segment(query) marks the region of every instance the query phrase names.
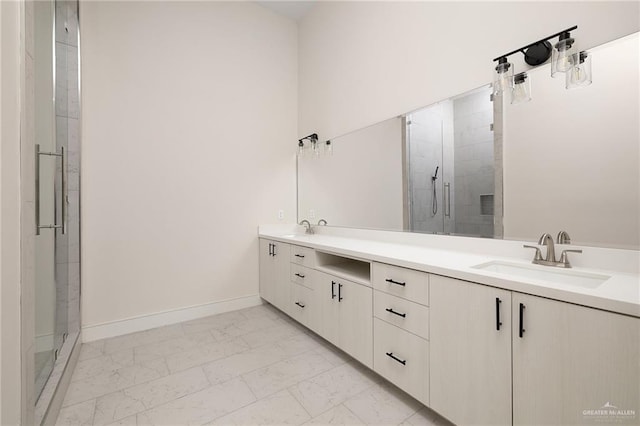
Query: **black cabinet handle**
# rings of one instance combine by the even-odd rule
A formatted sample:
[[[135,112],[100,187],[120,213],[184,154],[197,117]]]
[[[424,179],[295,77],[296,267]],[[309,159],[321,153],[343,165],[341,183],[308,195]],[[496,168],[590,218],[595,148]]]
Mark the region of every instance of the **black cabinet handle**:
[[[502,323],[500,320],[500,308],[501,300],[498,298],[496,298],[496,329],[499,331],[502,324]]]
[[[388,352],[390,353],[386,353],[386,355],[398,362],[402,364],[402,365],[406,365],[406,360],[403,360],[394,356],[392,352]]]
[[[306,276],[298,273],[295,273],[295,276],[299,276],[297,277],[304,279],[305,277]]]
[[[524,326],[524,313],[525,305],[521,303],[519,305],[519,337],[522,338],[525,331]]]
[[[305,256],[304,255],[296,254],[295,253],[295,257],[304,258]]]
[[[390,283],[402,286],[404,286],[407,284],[404,282],[399,282],[392,279],[386,279],[385,281]]]
[[[298,302],[295,302],[295,304],[301,308],[305,308],[305,305]]]
[[[334,299],[335,299],[336,296],[335,291],[335,281],[332,281],[331,284],[331,298]]]
[[[395,311],[391,308],[386,308],[387,313],[388,312],[404,318],[406,317],[406,313],[400,313]]]
[[[271,243],[269,243],[269,255],[272,256],[272,250],[273,244]]]
[[[342,284],[338,284],[338,300],[339,302],[344,299],[343,298],[341,295],[341,289],[343,286]]]
[[[276,252],[276,244],[273,244],[272,255],[275,257],[277,253]]]

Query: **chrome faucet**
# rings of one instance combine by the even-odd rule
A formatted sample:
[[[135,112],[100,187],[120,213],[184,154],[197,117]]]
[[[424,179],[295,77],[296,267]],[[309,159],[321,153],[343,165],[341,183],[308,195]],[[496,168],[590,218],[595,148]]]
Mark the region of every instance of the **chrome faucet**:
[[[567,253],[571,252],[576,253],[582,253],[582,250],[578,249],[571,249],[563,250],[561,254],[560,259],[556,262],[555,255],[555,248],[553,239],[549,233],[543,233],[538,242],[538,245],[545,246],[547,247],[546,255],[543,260],[540,247],[529,245],[524,245],[525,248],[532,248],[536,250],[532,263],[548,266],[567,268],[572,268],[568,258]],[[570,238],[566,231],[561,231],[558,235],[557,239],[559,244],[570,244]]]
[[[318,225],[321,226],[325,226],[329,223],[324,219],[321,219],[318,221]]]
[[[306,225],[305,228],[305,234],[313,234],[314,232],[312,226],[309,221],[305,219],[300,222],[299,225]]]

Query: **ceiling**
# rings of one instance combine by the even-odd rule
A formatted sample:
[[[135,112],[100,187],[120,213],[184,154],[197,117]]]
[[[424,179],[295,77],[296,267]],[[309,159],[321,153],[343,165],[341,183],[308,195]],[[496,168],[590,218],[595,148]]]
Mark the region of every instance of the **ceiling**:
[[[281,1],[275,1],[264,0],[255,2],[273,11],[276,13],[286,17],[295,21],[299,21],[314,5],[316,0]]]

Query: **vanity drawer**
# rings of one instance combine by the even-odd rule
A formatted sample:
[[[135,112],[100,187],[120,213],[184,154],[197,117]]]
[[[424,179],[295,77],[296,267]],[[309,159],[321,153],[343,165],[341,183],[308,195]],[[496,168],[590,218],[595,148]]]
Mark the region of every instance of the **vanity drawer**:
[[[316,332],[318,331],[319,309],[313,290],[298,284],[292,284],[291,293],[289,312],[291,313],[292,318],[307,327]]]
[[[315,271],[309,268],[295,263],[291,263],[290,267],[291,279],[292,282],[310,288],[308,289],[313,289],[313,278]]]
[[[374,317],[374,370],[381,375],[426,405],[429,405],[429,342],[417,336]]]
[[[311,268],[315,266],[315,250],[311,248],[293,245],[291,247],[291,262]]]
[[[412,333],[427,339],[429,338],[429,308],[425,306],[376,290],[374,292],[374,316],[382,320],[397,326]]]
[[[429,288],[429,274],[419,271],[396,266],[379,263],[373,263],[372,271],[373,275],[373,287],[380,291],[398,296],[423,305],[428,305]]]

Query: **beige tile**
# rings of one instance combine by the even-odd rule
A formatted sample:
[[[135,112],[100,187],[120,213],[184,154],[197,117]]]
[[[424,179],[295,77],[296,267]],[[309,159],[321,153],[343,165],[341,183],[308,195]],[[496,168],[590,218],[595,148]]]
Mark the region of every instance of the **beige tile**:
[[[328,343],[327,343],[314,350],[314,352],[322,356],[334,366],[339,366],[344,364],[348,362],[352,362],[354,359],[347,354],[335,347]]]
[[[105,340],[104,353],[110,353],[125,349],[131,348],[174,338],[184,335],[184,332],[180,324],[176,324],[139,332],[129,334]]]
[[[68,426],[89,425],[93,425],[93,419],[96,400],[92,399],[87,401],[77,404],[62,408],[57,418],[56,425],[61,426]]]
[[[267,367],[247,373],[243,377],[251,389],[258,398],[265,397],[297,383],[302,380],[309,378],[332,368],[333,366],[321,356],[312,352],[310,352],[277,363]]]
[[[212,384],[220,383],[257,369],[262,368],[283,360],[287,358],[286,352],[280,347],[275,344],[272,344],[252,349],[203,365],[203,369],[209,380]]]
[[[152,361],[123,368],[70,383],[63,405],[66,406],[91,399],[111,393],[133,386],[137,384],[147,382],[165,376],[169,374],[165,361],[162,359]]]
[[[423,406],[419,403],[398,389],[387,385],[376,385],[345,401],[344,405],[364,422],[368,424],[398,424],[413,414]]]
[[[166,361],[170,371],[175,372],[183,370],[210,362],[233,355],[246,350],[250,347],[240,338],[234,338],[223,341],[215,342],[198,346],[186,351],[181,352],[167,357]]]
[[[225,383],[209,387],[201,391],[183,397],[137,415],[137,424],[152,425],[185,425],[204,424],[255,401],[255,397],[242,379],[238,378]]]
[[[105,340],[101,340],[87,343],[82,343],[81,349],[78,361],[80,362],[86,360],[93,358],[99,357],[104,355],[104,350]]]
[[[215,342],[214,338],[209,332],[205,331],[186,335],[162,341],[136,347],[133,349],[135,356],[135,362],[141,362],[168,356],[206,344]]]
[[[276,344],[289,356],[294,356],[321,347],[321,345],[317,339],[307,334],[301,333],[293,335],[290,337],[277,341]]]
[[[305,424],[328,425],[359,425],[364,424],[359,418],[343,405],[342,404],[330,409]]]
[[[424,407],[416,413],[411,416],[402,423],[402,426],[455,426],[446,419],[442,417],[435,412],[426,407]]]
[[[242,338],[253,348],[261,346],[269,343],[276,342],[301,333],[300,330],[293,326],[288,324],[284,324],[273,327],[271,327],[245,334]]]
[[[125,394],[123,390],[117,392],[102,396],[96,399],[95,413],[94,418],[94,425],[105,425],[136,414],[147,409],[141,401]]]
[[[208,387],[210,384],[205,375],[201,367],[196,367],[139,385],[128,388],[124,390],[124,394],[129,397],[141,402],[146,409],[152,408],[162,404]]]
[[[300,382],[288,389],[291,393],[303,406],[308,411],[312,417],[316,417],[322,413],[371,387],[376,383],[373,378],[373,374],[351,364],[345,364],[327,371],[309,379]]]
[[[309,419],[309,415],[299,403],[285,390],[255,402],[232,413],[215,420],[215,421],[209,424],[220,425],[300,425]]]
[[[78,362],[72,376],[72,381],[82,380],[101,374],[111,372],[123,367],[132,366],[134,363],[133,349],[125,349],[125,350],[84,360]]]

